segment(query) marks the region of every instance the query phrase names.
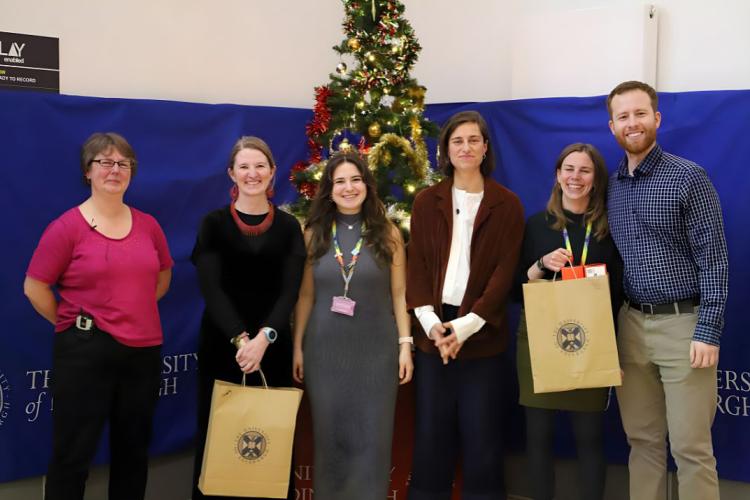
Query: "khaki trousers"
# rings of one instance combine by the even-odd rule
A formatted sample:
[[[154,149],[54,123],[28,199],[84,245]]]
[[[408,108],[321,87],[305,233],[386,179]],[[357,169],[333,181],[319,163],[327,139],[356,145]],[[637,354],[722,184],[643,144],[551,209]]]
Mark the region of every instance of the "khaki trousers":
[[[717,389],[716,367],[697,369],[690,368],[689,350],[697,319],[697,313],[649,315],[623,305],[619,312],[618,348],[624,376],[623,385],[616,390],[623,424],[631,449],[629,460],[630,500],[664,500],[666,496],[666,439],[668,434],[672,454],[678,467],[679,500],[719,500],[718,480],[711,436],[711,428],[716,411]]]

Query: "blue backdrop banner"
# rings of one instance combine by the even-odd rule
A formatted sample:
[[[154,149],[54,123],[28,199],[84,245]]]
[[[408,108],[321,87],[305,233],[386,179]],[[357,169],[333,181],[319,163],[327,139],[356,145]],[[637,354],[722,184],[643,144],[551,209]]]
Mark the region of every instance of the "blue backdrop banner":
[[[94,131],[118,131],[131,142],[139,158],[139,168],[126,196],[126,202],[155,216],[165,230],[175,263],[171,289],[160,305],[165,336],[160,401],[155,421],[154,455],[189,448],[195,428],[195,382],[197,334],[202,304],[189,256],[202,215],[228,202],[229,179],[226,173],[228,151],[240,135],[257,135],[269,142],[279,166],[275,202],[292,201],[296,193],[286,179],[293,163],[306,157],[305,123],[311,118],[311,111],[296,109],[94,98],[0,91],[0,213],[6,214],[2,243],[0,319],[5,323],[0,336],[0,482],[44,473],[49,456],[52,402],[50,394],[52,327],[37,315],[22,294],[22,284],[29,259],[45,226],[62,213],[88,196],[77,162],[81,144]],[[730,257],[730,290],[718,377],[719,393],[714,439],[720,477],[750,482],[750,340],[741,333],[741,310],[750,296],[750,270],[739,260],[750,253],[750,238],[740,219],[749,215],[750,173],[743,171],[750,151],[743,125],[750,123],[750,90],[661,94],[662,125],[658,137],[664,149],[697,162],[707,170],[721,197]],[[554,161],[562,147],[573,142],[591,142],[601,150],[612,170],[622,155],[608,127],[604,97],[523,100],[487,103],[431,105],[427,110],[428,117],[440,124],[457,110],[474,109],[482,113],[490,125],[499,160],[494,177],[520,195],[528,216],[543,208],[554,180]],[[608,412],[608,453],[611,460],[624,463],[628,452],[614,404]],[[573,448],[563,435],[558,445],[565,451]],[[106,439],[97,460],[105,459]]]

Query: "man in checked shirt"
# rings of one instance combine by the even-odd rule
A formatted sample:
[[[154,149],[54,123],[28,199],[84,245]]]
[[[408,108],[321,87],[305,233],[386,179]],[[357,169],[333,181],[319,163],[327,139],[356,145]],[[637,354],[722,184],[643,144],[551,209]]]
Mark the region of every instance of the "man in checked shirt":
[[[663,500],[666,496],[666,434],[677,466],[680,500],[719,500],[718,480],[710,430],[716,410],[717,384],[716,373],[728,284],[727,254],[720,203],[716,192],[703,168],[690,161],[663,151],[656,141],[656,134],[661,122],[656,91],[645,83],[630,81],[616,86],[608,96],[609,128],[626,153],[609,183],[608,216],[611,233],[624,261],[624,288],[628,299],[619,312],[618,346],[624,375],[623,385],[617,391],[623,424],[631,449],[629,463],[631,500]]]

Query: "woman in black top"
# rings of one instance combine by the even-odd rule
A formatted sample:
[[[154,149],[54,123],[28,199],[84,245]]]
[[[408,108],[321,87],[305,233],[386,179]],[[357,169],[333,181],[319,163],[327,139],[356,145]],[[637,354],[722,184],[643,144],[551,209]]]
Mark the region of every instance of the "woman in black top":
[[[234,183],[231,193],[231,204],[206,215],[202,222],[192,256],[192,262],[196,265],[201,291],[205,301],[205,310],[202,318],[198,354],[198,432],[193,483],[193,500],[206,497],[197,489],[209,416],[212,390],[215,378],[240,384],[243,373],[248,374],[247,383],[253,385],[262,384],[257,371],[261,366],[270,386],[292,386],[292,345],[290,327],[290,316],[297,298],[306,254],[300,225],[294,217],[278,209],[269,201],[276,169],[270,147],[257,137],[242,137],[235,145],[230,156],[228,174]],[[294,498],[294,481],[290,479],[289,498]]]
[[[617,311],[622,298],[622,263],[608,230],[605,204],[608,176],[605,162],[596,148],[590,144],[575,143],[563,149],[556,163],[556,179],[546,210],[534,215],[527,221],[518,272],[516,292],[520,297],[521,285],[531,279],[550,279],[571,261],[575,265],[582,264],[583,247],[587,246],[586,264],[606,264],[610,282],[613,311]],[[527,430],[527,446],[528,466],[532,496],[536,500],[551,500],[554,492],[553,430],[555,411],[561,410],[568,411],[576,439],[580,470],[580,497],[584,500],[598,500],[603,499],[606,467],[603,445],[603,412],[607,408],[608,388],[585,389],[551,393],[534,394],[525,317],[522,311],[518,332],[517,363],[520,392],[520,404],[525,407]],[[565,242],[564,231],[569,235],[569,247]]]

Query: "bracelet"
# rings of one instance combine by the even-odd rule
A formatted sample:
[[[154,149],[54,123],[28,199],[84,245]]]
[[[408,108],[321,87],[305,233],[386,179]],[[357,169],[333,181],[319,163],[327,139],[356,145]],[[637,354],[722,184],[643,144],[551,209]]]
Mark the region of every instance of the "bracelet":
[[[536,263],[537,266],[540,271],[545,271],[546,269],[546,268],[543,262],[543,257],[540,257]]]
[[[414,343],[413,338],[412,336],[407,336],[405,337],[399,337],[398,342],[399,345],[406,344],[412,344]]]
[[[235,347],[235,348],[239,350],[242,345],[242,340],[248,338],[248,334],[244,332],[230,339],[230,341]]]

